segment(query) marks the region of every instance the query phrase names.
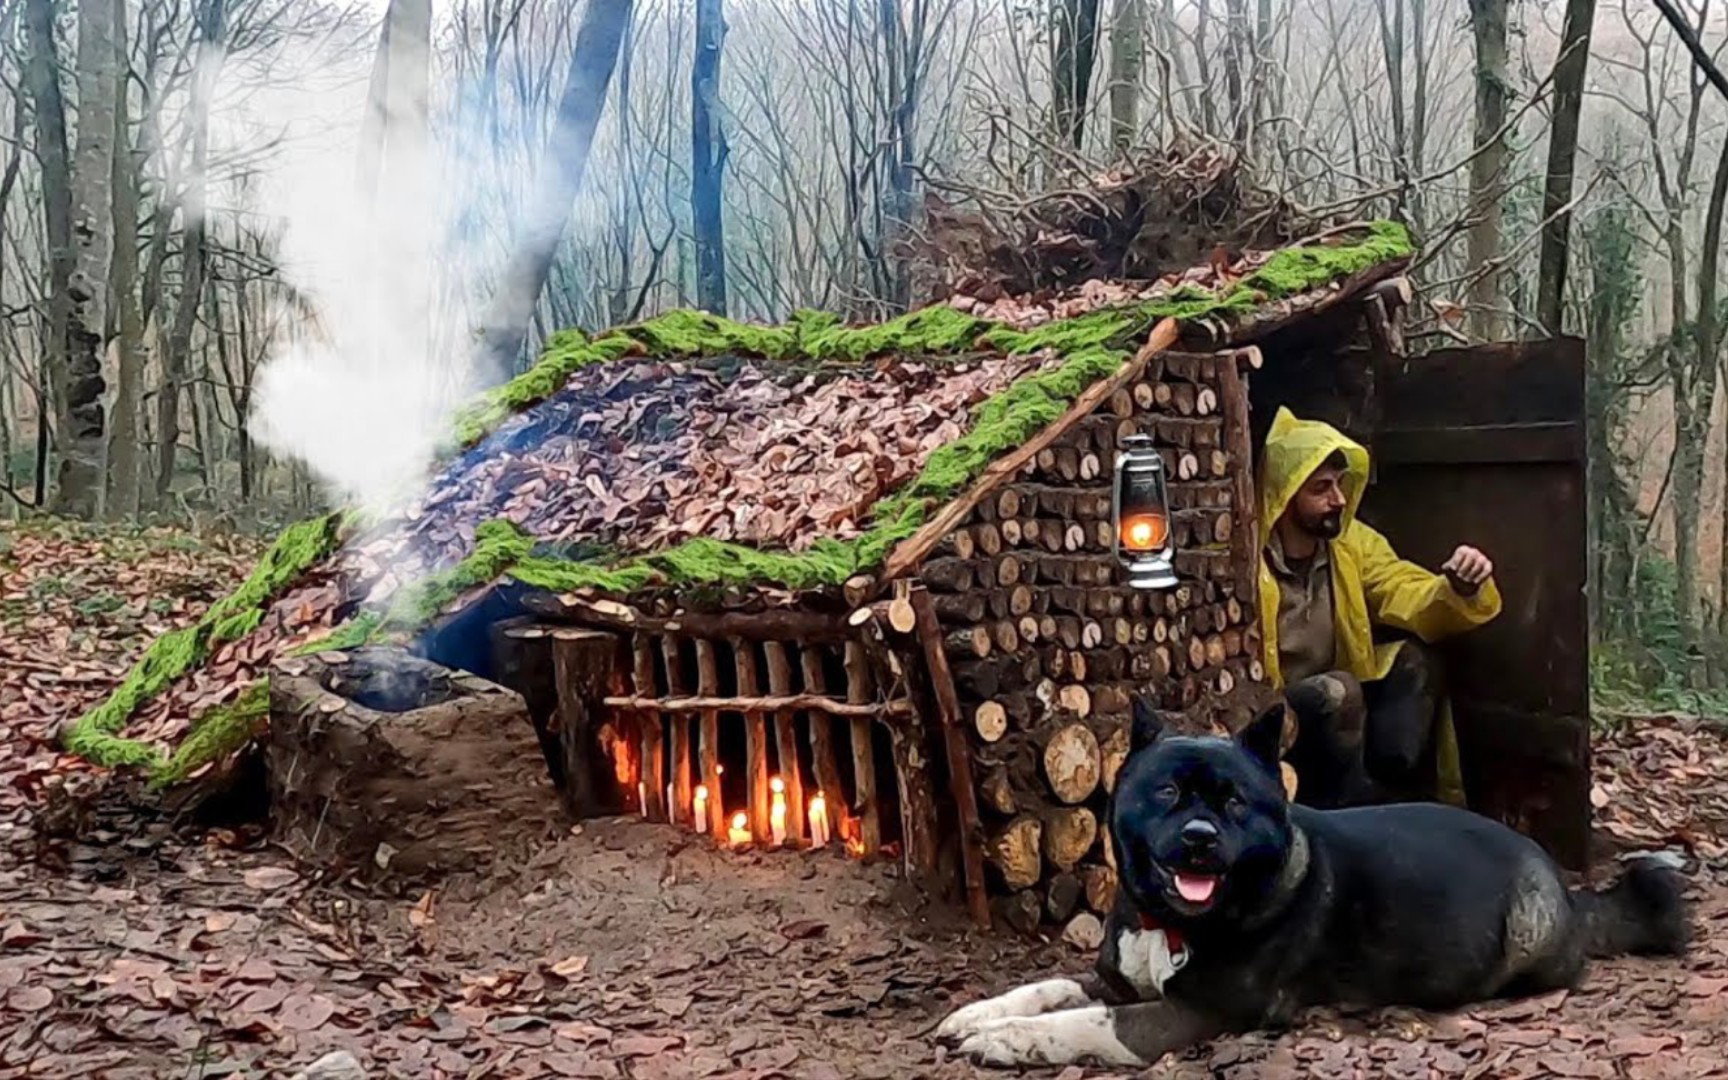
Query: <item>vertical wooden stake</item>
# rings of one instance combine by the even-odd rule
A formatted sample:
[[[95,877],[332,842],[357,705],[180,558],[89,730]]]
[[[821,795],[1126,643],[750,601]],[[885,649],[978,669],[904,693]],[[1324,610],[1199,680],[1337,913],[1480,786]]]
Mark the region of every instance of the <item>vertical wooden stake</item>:
[[[651,821],[667,821],[664,791],[665,777],[662,718],[658,712],[645,710],[641,714],[641,774],[639,779],[644,817]],[[635,694],[639,697],[658,698],[660,694],[656,684],[650,638],[644,634],[635,634],[633,644],[633,673]]]
[[[708,788],[708,832],[717,842],[725,843],[727,820],[719,768],[719,712],[711,709],[702,711],[700,725],[700,758],[702,781]],[[720,697],[720,687],[713,642],[699,638],[695,643],[698,673],[698,694],[705,697]]]
[[[778,710],[774,719],[776,752],[778,773],[784,784],[788,804],[786,820],[787,837],[793,847],[807,839],[805,804],[798,760],[795,713],[790,710]],[[787,695],[792,694],[791,665],[784,643],[771,640],[763,645],[768,669],[770,694]]]
[[[749,806],[752,836],[758,844],[766,844],[771,835],[767,733],[766,716],[760,711],[744,713],[747,738],[747,759]],[[737,670],[738,696],[743,697],[759,696],[759,675],[753,643],[740,639],[733,639]]]
[[[673,803],[668,812],[668,820],[674,823],[692,824],[693,792],[690,735],[690,716],[671,713],[664,720],[671,728],[671,783],[673,791]],[[666,671],[668,697],[686,695],[689,688],[684,675],[677,636],[668,634],[661,637],[661,648]]]
[[[558,680],[554,671],[551,629],[534,625],[532,617],[520,617],[495,624],[491,632],[495,681],[520,693],[523,697],[555,787],[568,804],[558,726]]]
[[[911,591],[909,599],[916,617],[917,635],[922,644],[926,669],[943,733],[952,795],[957,812],[968,908],[975,922],[986,929],[990,924],[989,904],[985,886],[983,853],[984,841],[980,822],[970,751],[951,672],[944,651],[942,631],[930,596],[925,586],[919,585]]]
[[[851,722],[851,745],[855,786],[853,809],[859,821],[858,835],[863,858],[873,857],[880,850],[881,842],[880,816],[875,781],[872,721],[868,718],[853,718]],[[845,645],[845,665],[847,676],[847,699],[851,704],[868,704],[874,697],[868,658],[861,642],[853,641]]]
[[[1223,426],[1224,448],[1232,460],[1232,483],[1233,533],[1230,543],[1237,599],[1251,610],[1258,612],[1258,570],[1261,557],[1258,535],[1259,508],[1254,474],[1247,385],[1238,367],[1235,355],[1225,354],[1218,361]]]
[[[850,836],[851,812],[845,800],[833,742],[833,718],[819,711],[808,711],[805,716],[809,727],[812,758],[816,779],[827,805],[832,833],[836,836]],[[805,692],[817,694],[827,694],[822,653],[816,645],[802,647],[800,657]]]

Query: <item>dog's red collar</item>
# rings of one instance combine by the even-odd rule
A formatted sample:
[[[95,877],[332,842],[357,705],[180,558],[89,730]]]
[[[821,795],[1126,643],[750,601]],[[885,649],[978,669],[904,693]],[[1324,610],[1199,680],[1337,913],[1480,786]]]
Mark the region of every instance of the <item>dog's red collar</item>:
[[[1151,915],[1141,912],[1140,917],[1141,930],[1161,930],[1165,933],[1168,952],[1173,956],[1185,949],[1185,943],[1177,931],[1161,925]]]

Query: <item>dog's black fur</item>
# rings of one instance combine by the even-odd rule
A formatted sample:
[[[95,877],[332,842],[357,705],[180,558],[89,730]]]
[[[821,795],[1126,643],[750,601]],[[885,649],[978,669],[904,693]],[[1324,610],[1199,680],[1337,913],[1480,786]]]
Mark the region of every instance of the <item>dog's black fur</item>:
[[[1000,1063],[1063,1063],[1076,1057],[1147,1062],[1208,1034],[1282,1024],[1304,1007],[1323,1004],[1440,1009],[1574,985],[1590,957],[1684,951],[1688,932],[1681,877],[1658,858],[1639,859],[1605,892],[1566,889],[1557,867],[1538,845],[1504,825],[1460,809],[1428,803],[1323,811],[1287,804],[1276,770],[1282,706],[1266,712],[1233,740],[1182,736],[1165,731],[1155,711],[1138,703],[1131,754],[1118,776],[1107,822],[1121,881],[1092,984],[1052,999],[1090,1013],[994,1014],[944,1027],[977,1057]],[[1187,963],[1162,982],[1162,999],[1123,956],[1138,934],[1154,928],[1177,932],[1191,950]],[[1184,899],[1175,879],[1185,874],[1191,895],[1216,882],[1203,903]]]

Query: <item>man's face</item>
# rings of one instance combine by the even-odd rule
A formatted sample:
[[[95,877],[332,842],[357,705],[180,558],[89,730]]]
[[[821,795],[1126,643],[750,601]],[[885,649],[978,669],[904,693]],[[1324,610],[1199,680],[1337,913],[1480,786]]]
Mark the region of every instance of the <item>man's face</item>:
[[[1334,539],[1342,532],[1343,516],[1347,500],[1342,484],[1346,471],[1329,465],[1323,465],[1308,477],[1289,505],[1287,512],[1292,522],[1303,531],[1318,539]]]

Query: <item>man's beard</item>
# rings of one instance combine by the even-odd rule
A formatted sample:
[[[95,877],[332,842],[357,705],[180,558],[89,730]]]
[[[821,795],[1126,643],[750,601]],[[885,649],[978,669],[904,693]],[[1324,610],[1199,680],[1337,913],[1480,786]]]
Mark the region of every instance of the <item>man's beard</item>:
[[[1338,538],[1342,531],[1343,523],[1343,513],[1342,510],[1300,521],[1302,529],[1315,538],[1327,540]]]

